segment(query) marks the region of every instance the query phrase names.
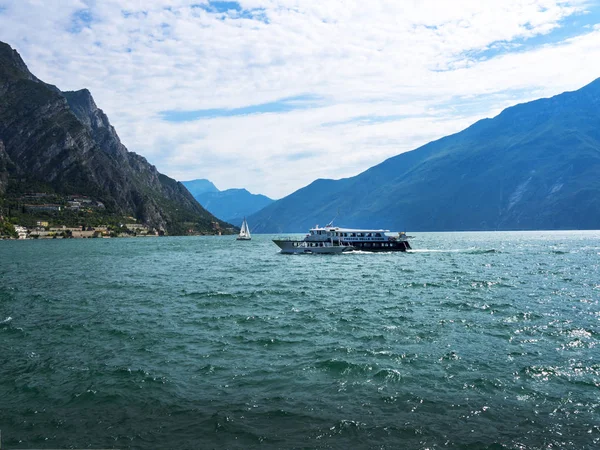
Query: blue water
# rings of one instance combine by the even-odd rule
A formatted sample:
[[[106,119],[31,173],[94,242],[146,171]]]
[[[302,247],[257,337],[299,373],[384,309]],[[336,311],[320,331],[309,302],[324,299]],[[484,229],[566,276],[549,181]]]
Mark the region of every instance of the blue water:
[[[269,236],[255,236],[251,242],[239,242],[230,237],[202,237],[26,241],[0,241],[0,416],[1,448],[123,448],[146,449],[229,448],[435,448],[600,449],[600,232],[512,232],[508,233],[417,233],[410,253],[319,255],[281,255]]]

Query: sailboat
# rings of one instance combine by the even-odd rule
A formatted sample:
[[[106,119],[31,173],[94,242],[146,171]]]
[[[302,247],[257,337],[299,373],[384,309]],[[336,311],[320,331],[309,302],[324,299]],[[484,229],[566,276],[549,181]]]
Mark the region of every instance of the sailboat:
[[[236,240],[251,240],[251,238],[250,231],[245,217],[241,226],[239,235]]]

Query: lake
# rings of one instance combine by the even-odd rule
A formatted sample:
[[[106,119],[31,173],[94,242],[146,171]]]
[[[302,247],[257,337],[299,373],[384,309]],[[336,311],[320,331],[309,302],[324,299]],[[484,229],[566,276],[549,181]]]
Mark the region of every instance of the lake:
[[[274,236],[257,235],[249,242],[236,241],[234,236],[24,241],[0,241],[0,429],[3,448],[178,448],[345,448],[584,449],[600,448],[600,231],[547,232],[413,233],[409,253],[356,253],[337,255],[282,255],[271,241]]]

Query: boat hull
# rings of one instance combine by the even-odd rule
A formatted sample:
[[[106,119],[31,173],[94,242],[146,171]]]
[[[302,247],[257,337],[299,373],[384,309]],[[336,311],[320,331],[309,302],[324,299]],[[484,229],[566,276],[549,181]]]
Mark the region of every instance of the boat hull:
[[[272,240],[281,250],[281,253],[288,254],[340,254],[344,252],[351,251],[354,247],[345,245],[334,245],[328,242],[312,243],[300,240]]]

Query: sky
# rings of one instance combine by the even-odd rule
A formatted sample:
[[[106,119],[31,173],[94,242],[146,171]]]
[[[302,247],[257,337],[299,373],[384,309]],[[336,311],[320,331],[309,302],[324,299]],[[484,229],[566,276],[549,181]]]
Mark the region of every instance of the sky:
[[[0,0],[0,40],[14,47],[37,77],[66,91],[88,88],[128,149],[145,157],[161,172],[180,181],[207,178],[220,189],[241,188],[279,199],[319,178],[337,179],[353,176],[386,159],[461,130],[480,119],[494,116],[507,106],[580,88],[600,76],[600,0],[241,0],[237,1],[181,0]]]

